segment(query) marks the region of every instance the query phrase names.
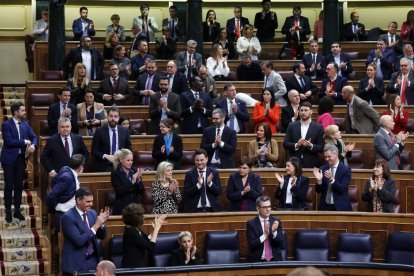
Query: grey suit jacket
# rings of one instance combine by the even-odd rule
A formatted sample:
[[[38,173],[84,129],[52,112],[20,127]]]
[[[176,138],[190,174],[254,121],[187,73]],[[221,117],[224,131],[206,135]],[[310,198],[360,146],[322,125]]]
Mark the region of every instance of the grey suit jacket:
[[[149,113],[151,120],[150,127],[149,125],[150,130],[150,134],[160,134],[159,124],[161,119],[162,111],[159,107],[158,109],[162,93],[158,92],[151,96],[150,100],[149,109]],[[178,94],[173,93],[169,93],[167,100],[167,105],[170,110],[170,112],[167,116],[172,119],[177,123],[180,122],[182,109],[181,108],[180,98]]]
[[[379,115],[377,111],[365,101],[357,96],[354,96],[353,109],[354,122],[355,124],[353,128],[361,134],[374,134],[379,130],[380,126],[379,119]],[[351,121],[349,113],[349,104],[347,110],[345,121],[345,126],[347,133],[352,133],[351,125]]]
[[[275,96],[275,100],[281,105],[286,105],[287,103],[284,97],[284,96],[287,92],[286,86],[281,75],[274,71],[272,71],[269,76],[265,76],[264,79],[264,86],[265,88],[269,87],[269,88],[273,89],[274,94]]]
[[[187,63],[187,51],[182,51],[177,54],[176,63],[178,71],[179,71],[184,74],[186,73]],[[195,66],[194,66],[191,68],[193,76],[198,75],[198,69],[202,64],[202,55],[196,52],[195,51],[192,58],[196,61]]]
[[[393,139],[393,142],[387,133],[385,129],[381,128],[374,137],[374,147],[376,155],[376,159],[382,159],[386,160],[388,165],[391,170],[399,170],[398,163],[398,158],[404,147],[402,144],[397,144],[397,140],[394,134],[390,132]]]
[[[148,25],[148,36],[150,41],[155,42],[155,33],[159,31],[158,25],[157,25],[155,17],[150,16],[149,15],[147,19]],[[133,19],[133,25],[135,24],[142,27],[143,21],[141,16],[138,16]]]

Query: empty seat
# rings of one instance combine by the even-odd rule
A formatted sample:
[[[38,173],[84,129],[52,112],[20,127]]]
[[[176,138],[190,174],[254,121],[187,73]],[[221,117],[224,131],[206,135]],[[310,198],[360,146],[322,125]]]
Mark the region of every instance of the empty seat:
[[[38,121],[39,123],[39,136],[49,136],[49,130],[48,121],[46,120],[40,120]]]
[[[414,233],[392,232],[388,237],[388,242],[386,254],[388,263],[414,265]]]
[[[164,267],[168,265],[168,262],[172,251],[178,248],[179,248],[179,244],[178,239],[179,233],[166,233],[164,234],[160,234],[158,235],[154,250],[153,261],[155,267]]]
[[[181,169],[183,170],[187,170],[193,167],[194,167],[194,165],[195,151],[183,151],[183,156],[181,160]]]
[[[238,233],[235,231],[215,231],[213,232],[208,232],[205,236],[204,244],[205,250],[205,260],[206,264],[223,264],[238,263],[240,258],[240,249]]]
[[[138,168],[146,170],[150,170],[152,171],[154,167],[154,161],[152,155],[152,151],[134,151],[133,156],[134,154],[133,163],[136,168]]]
[[[298,230],[295,235],[295,252],[296,260],[301,261],[329,261],[329,245],[328,230]]]
[[[278,72],[281,76],[284,81],[286,81],[291,78],[294,74],[293,71],[278,71]]]
[[[352,150],[352,157],[347,159],[348,163],[348,166],[352,169],[363,169],[364,167],[363,161],[364,157],[362,150],[354,150],[356,149]]]
[[[372,244],[371,235],[367,234],[341,233],[338,238],[337,251],[337,260],[340,262],[372,262]]]
[[[402,151],[400,154],[400,159],[403,170],[411,170],[411,164],[412,156],[410,151]]]
[[[146,214],[152,214],[153,206],[153,202],[152,193],[151,189],[145,189],[142,199],[142,204],[144,208]]]
[[[120,268],[122,267],[123,247],[123,237],[121,236],[114,236],[109,240],[108,247],[108,259],[114,263],[116,267]]]
[[[64,76],[63,71],[51,70],[41,70],[41,80],[64,80]]]
[[[359,211],[359,199],[361,198],[358,194],[358,188],[355,186],[348,186],[348,192],[349,200],[351,204],[353,211]]]
[[[352,52],[344,52],[350,56],[348,57],[352,60],[360,58],[359,57],[359,52],[356,51]]]
[[[287,261],[287,255],[288,257],[287,248],[287,236],[285,231],[283,230],[282,229],[283,239],[282,237],[283,243],[283,244],[280,249],[281,249],[282,261]]]
[[[345,132],[346,128],[345,127],[345,118],[337,117],[332,118],[334,119],[335,123],[339,128],[339,129],[341,132]]]
[[[139,134],[144,133],[146,133],[145,124],[145,119],[130,119],[130,123],[132,126],[134,130],[136,130]]]
[[[37,106],[35,107],[42,106],[48,106],[52,105],[55,101],[56,96],[52,93],[34,93],[29,95],[29,102],[30,106]]]

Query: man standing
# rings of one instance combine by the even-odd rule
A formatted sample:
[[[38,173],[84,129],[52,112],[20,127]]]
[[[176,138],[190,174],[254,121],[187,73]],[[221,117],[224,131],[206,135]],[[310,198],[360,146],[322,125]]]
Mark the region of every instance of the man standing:
[[[320,169],[314,167],[313,171],[316,181],[315,189],[317,193],[321,193],[319,206],[318,210],[327,211],[351,211],[353,210],[348,197],[348,187],[351,180],[351,169],[339,161],[338,154],[338,150],[336,146],[328,144],[326,144],[324,148],[324,158],[326,162]]]
[[[247,24],[249,24],[249,19],[244,17],[242,17],[242,8],[241,6],[237,6],[233,8],[234,13],[234,17],[227,20],[226,28],[227,30],[228,35],[231,39],[233,42],[237,42],[238,38],[242,37],[242,33],[243,27]]]
[[[163,27],[167,25],[170,31],[171,38],[175,40],[175,41],[179,41],[181,42],[185,41],[186,30],[184,29],[186,28],[185,23],[182,19],[178,17],[177,8],[175,5],[173,5],[169,7],[169,13],[170,17],[168,18],[163,19],[162,24]]]
[[[167,62],[167,75],[169,79],[169,92],[172,92],[177,94],[180,95],[184,92],[188,90],[188,85],[187,80],[184,74],[178,71],[177,70],[177,66],[175,61],[171,60]]]
[[[132,33],[134,37],[133,41],[131,45],[130,53],[129,52],[129,57],[133,56],[131,53],[137,51],[138,51],[138,46],[139,42],[143,40],[144,41],[149,42],[149,38],[148,37],[142,30],[142,26],[135,24],[133,24],[131,28]]]
[[[93,136],[91,152],[95,159],[95,166],[94,171],[97,172],[112,171],[113,167],[114,158],[114,154],[117,150],[121,149],[126,148],[131,150],[131,144],[129,131],[124,127],[118,125],[120,112],[118,107],[112,106],[109,110],[107,120],[108,118],[108,125],[97,128]]]
[[[302,61],[304,65],[306,70],[305,74],[310,77],[311,77],[312,80],[322,80],[322,79],[326,74],[326,60],[324,56],[319,53],[318,54],[319,47],[318,42],[315,40],[311,40],[309,43],[309,53],[304,55],[302,59]]]
[[[61,218],[61,222],[64,241],[62,256],[63,261],[61,269],[67,275],[71,275],[75,272],[86,272],[95,269],[97,265],[101,253],[97,245],[97,238],[104,239],[106,235],[105,223],[109,215],[109,211],[108,207],[101,211],[99,215],[92,209],[93,203],[93,194],[89,189],[81,187],[77,191],[75,195],[76,205],[65,213]]]
[[[287,90],[289,91],[293,89],[300,93],[301,102],[306,101],[312,103],[312,96],[318,93],[318,89],[311,79],[311,78],[305,75],[306,68],[302,62],[297,62],[292,67],[294,74],[286,83]]]
[[[197,42],[194,40],[188,40],[187,43],[187,51],[183,51],[178,53],[177,55],[176,62],[178,70],[186,76],[188,81],[192,77],[197,76],[197,72],[200,67],[201,67],[202,63],[202,55],[196,52],[195,51],[197,46]]]
[[[138,78],[139,75],[144,73],[146,68],[146,64],[151,60],[155,60],[154,56],[148,53],[148,42],[145,40],[140,40],[138,43],[138,52],[131,60],[131,70],[133,74],[132,78],[134,79]]]
[[[77,41],[78,40],[82,37],[86,36],[90,37],[95,36],[95,32],[94,25],[93,21],[87,18],[88,16],[88,11],[87,7],[81,7],[79,11],[80,11],[80,18],[74,20],[72,25],[72,29],[74,36],[73,40]]]
[[[376,68],[377,69],[376,74],[376,78],[384,80],[389,80],[393,71],[393,67],[395,59],[394,51],[387,48],[387,44],[388,44],[386,39],[378,39],[377,44],[377,48],[370,51],[370,52],[366,61],[366,66],[373,62],[377,65]]]
[[[233,156],[235,152],[237,144],[237,135],[235,131],[224,124],[225,117],[225,113],[222,109],[218,108],[212,112],[212,117],[213,125],[205,129],[202,136],[201,141],[200,148],[204,149],[207,151],[209,159],[209,163],[217,168],[234,168],[234,160]]]
[[[399,61],[400,67],[400,71],[393,73],[388,84],[387,89],[388,93],[396,94],[400,95],[402,104],[405,105],[414,105],[414,72],[412,69],[411,63],[409,59],[404,57]]]
[[[388,25],[388,33],[380,35],[378,39],[384,39],[388,42],[387,44],[389,49],[393,49],[395,56],[401,55],[403,52],[403,40],[401,36],[397,34],[398,25],[396,21],[391,21]]]
[[[119,65],[116,63],[111,63],[109,67],[110,75],[106,78],[100,81],[99,87],[96,93],[97,94],[97,98],[103,102],[104,106],[118,105],[119,106],[128,104],[131,96],[129,90],[128,81],[124,78],[119,77]]]
[[[49,107],[47,116],[49,132],[49,136],[50,136],[58,132],[58,122],[61,117],[69,118],[70,121],[73,126],[73,132],[78,133],[77,122],[78,124],[77,117],[77,110],[76,106],[70,103],[70,95],[71,97],[70,90],[66,87],[59,89],[58,94],[59,102],[53,104]]]
[[[349,55],[341,52],[341,47],[339,43],[337,42],[333,42],[331,46],[331,54],[327,55],[326,58],[326,63],[328,64],[333,62],[333,63],[337,64],[338,69],[337,70],[337,74],[342,77],[349,79],[349,75],[354,71],[352,65]]]
[[[47,9],[41,11],[41,18],[39,19],[34,23],[32,33],[37,41],[48,41],[48,30],[49,32],[48,25],[48,19],[49,13]]]
[[[24,120],[26,114],[25,107],[22,103],[18,102],[11,105],[12,118],[4,122],[1,127],[3,140],[3,147],[2,147],[0,160],[4,173],[4,202],[6,215],[5,219],[7,223],[12,223],[12,214],[11,210],[12,200],[13,198],[14,210],[13,218],[14,217],[20,220],[25,220],[25,217],[21,213],[20,207],[24,181],[26,164],[26,156],[34,152],[38,142],[37,137],[27,121]]]
[[[178,94],[168,92],[169,80],[167,76],[162,76],[159,82],[159,89],[160,91],[152,95],[150,99],[149,110],[149,115],[151,119],[149,134],[160,134],[160,121],[167,118],[171,118],[173,120],[177,123],[179,123],[181,116],[181,107],[180,98]]]
[[[159,85],[160,77],[157,73],[157,66],[155,60],[149,60],[146,64],[146,73],[140,74],[136,82],[134,89],[134,95],[138,100],[138,105],[149,105],[150,101],[150,96],[156,93],[154,92],[159,90]]]
[[[301,16],[301,7],[299,6],[295,6],[292,11],[293,15],[289,17],[286,17],[281,33],[286,35],[285,41],[289,41],[293,39],[294,40],[299,42],[299,43],[307,41],[307,37],[311,32],[308,18],[306,17]]]
[[[354,88],[351,86],[345,86],[342,90],[342,94],[343,98],[348,104],[346,117],[345,118],[345,128],[347,133],[352,134],[373,134],[378,131],[380,126],[379,121],[379,116],[376,110],[370,105],[368,103],[357,96],[355,94]]]
[[[288,92],[288,94],[289,104],[283,107],[282,108],[281,122],[282,126],[281,132],[284,133],[286,132],[288,127],[291,123],[296,121],[301,118],[299,116],[300,97],[299,92],[293,89]]]
[[[247,221],[246,232],[249,249],[248,258],[249,262],[259,262],[282,261],[283,259],[281,252],[281,249],[284,245],[282,225],[280,219],[270,216],[271,210],[271,202],[268,196],[264,195],[257,198],[256,201],[256,208],[258,212],[258,216],[251,220]]]
[[[243,55],[241,63],[237,66],[237,80],[240,81],[259,81],[263,80],[263,75],[260,64],[258,61],[252,61],[250,53],[245,53]]]
[[[216,107],[224,111],[226,115],[225,118],[225,123],[229,128],[234,130],[238,133],[246,133],[245,123],[249,122],[250,116],[247,110],[246,103],[236,98],[237,91],[235,86],[231,83],[227,83],[224,87],[224,91],[226,98],[216,103]]]
[[[169,27],[168,26],[164,26],[163,28],[162,26],[162,37],[161,37],[157,39],[155,45],[158,59],[162,59],[166,60],[174,58],[175,55],[177,50],[176,40],[175,39],[171,37],[171,32]]]
[[[342,26],[342,32],[343,40],[346,41],[366,41],[367,37],[364,24],[360,23],[359,22],[359,17],[358,13],[354,11],[350,15],[351,22],[347,23]]]
[[[387,161],[388,167],[392,170],[396,170],[400,169],[401,162],[400,159],[400,155],[404,148],[406,139],[408,138],[409,134],[408,132],[406,133],[401,132],[396,135],[392,132],[395,124],[393,118],[389,115],[383,115],[380,119],[380,123],[381,127],[374,137],[374,147],[376,155],[376,159],[383,159]]]
[[[72,156],[76,154],[81,154],[84,158],[86,164],[89,156],[89,152],[83,140],[82,136],[70,132],[72,128],[69,118],[65,117],[61,117],[58,122],[58,133],[55,134],[49,137],[43,150],[41,157],[41,161],[45,169],[49,176],[53,178],[61,168],[68,165]]]
[[[263,88],[271,88],[271,90],[276,92],[274,93],[275,99],[279,104],[283,106],[286,105],[286,101],[283,96],[287,93],[287,90],[283,79],[280,74],[276,73],[274,70],[272,62],[268,61],[265,61],[261,63],[262,74],[263,72],[264,76],[264,83]]]
[[[284,148],[288,151],[289,157],[295,156],[300,159],[303,168],[311,168],[319,166],[319,153],[322,152],[324,143],[323,136],[323,129],[321,125],[312,121],[311,114],[312,116],[312,105],[308,102],[303,102],[299,108],[299,112],[300,120],[290,123],[288,126],[284,140]]]
[[[275,29],[277,29],[278,25],[277,15],[274,11],[270,11],[271,5],[271,0],[262,0],[262,11],[255,14],[254,27],[258,30],[256,35],[260,42],[275,42]]]
[[[221,211],[220,205],[218,198],[222,192],[219,174],[215,168],[207,166],[208,158],[207,152],[203,149],[198,149],[195,153],[195,167],[186,172],[184,183],[184,190],[183,192],[185,201],[184,204],[184,212],[188,213],[197,212],[217,212]]]
[[[141,15],[134,18],[133,21],[133,25],[143,26],[141,28],[143,32],[149,39],[149,41],[155,42],[155,33],[158,32],[158,26],[155,17],[148,16],[150,8],[148,4],[141,4],[140,9]]]
[[[219,95],[217,94],[216,83],[214,79],[212,77],[208,76],[207,69],[203,64],[199,69],[198,71],[198,75],[203,83],[202,92],[207,92],[210,97],[210,98],[214,104],[215,104],[218,99],[219,101]]]

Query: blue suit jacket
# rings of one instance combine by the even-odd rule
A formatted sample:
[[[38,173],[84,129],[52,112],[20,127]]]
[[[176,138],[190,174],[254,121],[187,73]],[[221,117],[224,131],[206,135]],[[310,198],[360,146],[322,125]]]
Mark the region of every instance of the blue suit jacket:
[[[339,163],[335,173],[334,182],[332,185],[332,190],[334,202],[337,211],[351,211],[353,210],[349,200],[348,193],[348,187],[351,180],[351,169],[342,163]],[[321,185],[316,184],[315,187],[317,193],[321,193],[319,206],[319,210],[327,210],[326,199],[326,195],[329,183],[327,177],[323,176]],[[320,169],[322,170],[322,175],[325,171],[330,169],[328,164],[324,164]]]
[[[340,53],[340,62],[346,62],[347,64],[346,68],[344,69],[340,69],[341,74],[343,78],[349,79],[349,74],[353,72],[354,71],[353,69],[351,60],[348,54],[344,53]],[[335,62],[334,56],[332,54],[328,54],[330,55],[326,56],[326,64],[333,62]]]
[[[250,187],[250,191],[242,196],[240,191],[243,191],[243,185],[241,177],[239,172],[235,172],[230,175],[227,185],[227,190],[226,194],[229,201],[229,205],[228,210],[231,211],[240,211],[243,200],[248,200],[248,211],[256,211],[256,202],[255,202],[258,197],[262,195],[262,187],[260,181],[260,176],[252,172],[249,173],[247,177],[247,182]]]
[[[253,219],[247,221],[247,227],[246,232],[249,249],[248,258],[249,262],[260,262],[263,253],[264,245],[264,241],[262,244],[259,237],[263,235],[263,229],[259,218],[258,216]],[[284,247],[284,243],[283,234],[282,224],[280,220],[271,216],[269,218],[269,228],[277,220],[279,224],[276,237],[274,237],[272,232],[269,236],[273,259],[275,261],[281,261],[283,260],[281,252],[281,248]]]
[[[234,168],[234,161],[233,156],[235,152],[237,144],[237,135],[235,131],[226,126],[225,125],[223,131],[221,134],[221,141],[225,143],[223,147],[217,147],[220,155],[220,159],[222,168]],[[209,160],[209,164],[211,163],[215,150],[211,145],[215,142],[216,134],[216,126],[210,126],[204,130],[201,141],[200,148],[207,150]]]
[[[193,104],[195,100],[194,94],[190,91],[186,91],[180,95],[180,99],[182,111],[181,116],[182,116],[181,131],[184,134],[194,134],[199,133],[197,125],[200,119],[201,127],[206,128],[209,124],[208,118],[211,117],[213,108],[212,104],[211,99],[208,94],[204,92],[200,92],[199,95],[200,99],[204,101],[205,114],[199,110],[194,110],[191,112],[190,108]]]
[[[385,103],[382,97],[384,94],[384,87],[382,79],[376,78],[375,76],[374,80],[375,86],[376,87],[368,89],[368,92],[366,89],[368,86],[368,77],[365,77],[360,80],[358,92],[358,96],[369,103],[372,102],[373,105],[384,105]]]
[[[200,199],[201,193],[201,189],[198,189],[197,185],[198,181],[198,172],[197,168],[193,168],[186,172],[184,183],[184,189],[183,194],[185,199],[183,212],[189,213],[193,212],[197,212],[198,203]],[[221,211],[220,202],[219,204],[218,198],[221,194],[222,190],[221,187],[221,183],[219,175],[216,169],[212,167],[206,167],[206,178],[212,173],[213,177],[212,183],[213,181],[212,187],[206,186],[206,195],[210,203],[211,207],[214,212],[218,212]]]
[[[53,104],[49,107],[47,116],[49,131],[49,136],[51,136],[56,133],[58,133],[58,122],[61,116],[60,105],[60,101],[58,102]],[[71,109],[71,117],[70,119],[72,127],[72,132],[77,133],[78,133],[77,109],[75,105],[68,103],[66,107]]]
[[[24,152],[26,148],[25,141],[23,140],[30,140],[32,144],[37,147],[38,143],[37,137],[27,121],[21,121],[22,133],[19,140],[18,130],[12,118],[3,123],[1,129],[2,129],[3,143],[0,160],[1,163],[9,165],[14,163],[19,153],[19,148]]]
[[[348,83],[347,79],[338,75],[335,81],[335,85],[334,90],[336,92],[336,96],[333,98],[335,103],[335,105],[345,105],[347,104],[345,100],[343,99],[342,94],[342,88],[347,85],[348,85]],[[318,94],[320,99],[321,98],[326,95],[326,86],[330,80],[329,78],[324,78],[322,81],[321,87]]]
[[[296,185],[291,188],[292,196],[292,202],[293,208],[307,208],[306,201],[307,194],[309,185],[309,179],[305,176],[299,176],[296,180]],[[279,208],[285,208],[287,188],[290,177],[291,176],[285,176],[284,179],[284,184],[282,189],[278,186],[274,196],[278,199],[279,199]]]
[[[87,266],[92,262],[86,262],[85,259],[87,255],[88,241],[92,240],[94,247],[94,252],[99,260],[102,253],[97,246],[97,238],[104,239],[106,234],[106,229],[103,227],[99,228],[95,236],[90,228],[86,232],[84,229],[84,223],[75,206],[73,208],[66,212],[61,218],[61,227],[64,237],[64,244],[62,256],[63,260],[62,265],[62,270],[67,273],[73,273],[74,271],[83,272],[96,269],[96,263],[94,267]],[[87,218],[91,228],[97,220],[97,214],[95,210],[92,209],[87,212]]]
[[[78,41],[80,40],[83,35],[83,26],[81,18],[79,18],[74,20],[72,26],[72,30],[74,34],[74,36],[73,40]],[[87,30],[88,34],[88,36],[94,36],[95,34],[95,29],[93,28]],[[89,24],[93,23],[92,20],[88,19],[86,19],[86,22]]]
[[[177,71],[174,76],[172,85],[171,92],[173,92],[180,95],[181,94],[188,90],[189,88],[186,77],[184,74]]]
[[[52,190],[45,196],[45,201],[49,209],[49,212],[52,213],[55,211],[55,208],[58,203],[64,203],[68,201],[75,195],[76,189],[76,180],[74,174],[68,166],[64,166],[52,180],[51,186]]]
[[[381,71],[383,75],[383,80],[389,80],[392,74],[393,70],[393,66],[395,59],[395,55],[393,50],[391,49],[385,49],[380,60],[381,67]],[[377,50],[371,50],[366,61],[366,65],[368,65],[372,62],[376,63],[375,59],[376,55],[375,51]]]
[[[316,65],[320,64],[321,65],[321,69],[320,70],[316,69],[316,80],[322,80],[326,75],[326,60],[324,56],[318,53],[316,57]],[[312,56],[312,54],[308,53],[303,56],[302,61],[306,69],[305,74],[308,76],[312,78],[313,77],[315,72],[310,72],[310,68],[313,63]]]
[[[250,116],[247,110],[246,104],[245,102],[238,99],[234,99],[234,100],[237,105],[237,111],[235,114],[240,129],[239,133],[246,133],[246,130],[245,123],[250,121]],[[231,118],[227,115],[232,112],[228,111],[227,98],[224,99],[216,103],[216,108],[220,108],[226,112],[225,123],[227,126],[228,120]]]

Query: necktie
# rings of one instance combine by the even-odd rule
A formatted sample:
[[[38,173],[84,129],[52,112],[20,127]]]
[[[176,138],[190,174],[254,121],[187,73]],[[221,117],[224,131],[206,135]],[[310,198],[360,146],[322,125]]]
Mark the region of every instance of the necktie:
[[[174,38],[175,38],[175,25],[174,18],[172,18],[170,22],[171,22],[170,31],[171,29],[171,37]]]
[[[332,199],[331,201],[332,195],[332,186],[329,182],[328,184],[328,188],[327,190],[325,202],[330,205],[332,204]],[[334,171],[335,167],[333,166],[331,167],[330,168],[333,175]]]
[[[401,94],[401,102],[404,104],[406,104],[406,98],[405,91],[406,93],[407,82],[404,76],[402,76]]]
[[[64,148],[65,146],[65,151],[67,155],[70,159],[70,156],[71,158],[70,153],[68,139],[69,138],[65,137],[65,143]]]
[[[272,252],[270,244],[269,235],[264,241],[264,256],[266,261],[270,261],[272,258]],[[265,220],[263,221],[264,225],[264,229],[269,229],[269,224],[268,220]]]
[[[388,132],[389,137],[392,143],[394,144],[395,143],[393,138],[391,132]],[[400,165],[400,157],[398,153],[397,158],[397,164]]]
[[[195,92],[195,99],[198,100],[199,98],[199,92]]]
[[[147,90],[151,90],[152,86],[153,75],[148,75],[146,84],[145,89]],[[142,104],[145,105],[149,105],[150,101],[150,97],[151,96],[147,95],[143,97]]]
[[[112,88],[113,92],[115,92],[117,87],[117,79],[113,78],[112,80],[113,80],[112,84]]]
[[[203,175],[204,171],[202,169],[200,172],[199,170],[199,175],[202,179],[202,183],[200,184],[202,184],[201,193],[201,206],[204,207],[205,207],[207,203],[206,198],[206,187],[204,181],[204,173]]]
[[[305,84],[303,78],[304,77],[300,77],[300,84],[303,90],[305,88]]]
[[[87,252],[87,256],[91,256],[92,255],[94,251],[93,247],[92,240],[89,239],[88,242]],[[84,228],[85,232],[87,232],[89,228],[89,227],[86,217],[86,213],[87,212],[83,213],[83,218]]]
[[[391,38],[391,45],[394,41],[394,35],[393,35],[389,38]]]
[[[147,22],[147,18],[143,18],[143,23],[142,27],[144,28],[142,28],[144,33],[148,36],[148,31]]]
[[[235,34],[235,41],[237,41],[240,36],[240,20],[238,19],[236,19],[236,23]]]
[[[116,131],[114,127],[112,130],[113,134],[112,132],[112,140],[111,151],[111,155],[115,155],[114,154],[116,150],[117,141],[116,136]]]
[[[187,77],[189,80],[191,77],[191,76],[192,71],[191,73],[192,68],[191,70],[192,66],[192,54],[189,54],[188,66]]]
[[[63,109],[64,111],[67,107],[67,105],[65,104],[63,104]]]
[[[265,79],[265,83],[264,88],[268,87],[267,86],[267,84],[269,76],[266,76]]]
[[[234,123],[235,117],[233,113],[232,112],[232,107],[233,101],[230,101],[230,105],[229,114],[231,114],[229,119],[230,121],[230,126],[228,126],[232,129],[234,129]]]

